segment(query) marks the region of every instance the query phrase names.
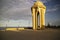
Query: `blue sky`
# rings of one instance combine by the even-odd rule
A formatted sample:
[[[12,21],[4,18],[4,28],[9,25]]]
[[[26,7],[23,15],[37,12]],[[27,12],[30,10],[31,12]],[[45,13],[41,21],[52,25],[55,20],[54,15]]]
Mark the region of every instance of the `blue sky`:
[[[15,26],[14,27],[22,26],[20,27],[26,26],[24,27],[32,26],[32,19],[31,10],[31,6],[35,3],[33,2],[37,0],[0,0],[0,26],[6,27],[6,25],[11,27]],[[39,0],[43,2],[47,9],[46,10],[46,14],[45,16],[46,20],[45,18],[46,22],[46,26],[49,22],[51,25],[60,25],[60,0]]]

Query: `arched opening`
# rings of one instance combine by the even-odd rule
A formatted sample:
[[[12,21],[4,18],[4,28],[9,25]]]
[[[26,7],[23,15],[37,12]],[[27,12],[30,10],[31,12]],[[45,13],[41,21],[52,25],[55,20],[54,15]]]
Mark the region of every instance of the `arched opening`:
[[[37,29],[40,29],[40,14],[38,10],[37,15]]]

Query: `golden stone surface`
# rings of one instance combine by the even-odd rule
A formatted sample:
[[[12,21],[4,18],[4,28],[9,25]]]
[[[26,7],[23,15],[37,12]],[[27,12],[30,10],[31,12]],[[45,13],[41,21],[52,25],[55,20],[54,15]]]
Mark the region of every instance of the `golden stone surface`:
[[[45,14],[46,8],[44,4],[40,1],[36,1],[32,7],[31,6],[32,16],[32,20],[33,30],[42,29],[44,28],[45,24]],[[39,26],[40,26],[38,29],[38,14],[40,17],[39,16],[40,22],[39,20],[40,24]]]

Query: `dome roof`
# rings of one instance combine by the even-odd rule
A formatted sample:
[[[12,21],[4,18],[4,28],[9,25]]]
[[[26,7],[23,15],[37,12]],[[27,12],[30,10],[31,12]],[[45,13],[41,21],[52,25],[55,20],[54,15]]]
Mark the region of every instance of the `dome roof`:
[[[32,7],[35,7],[46,8],[44,4],[40,1],[36,1]]]
[[[33,4],[37,6],[43,5],[44,4],[40,1],[37,1]]]

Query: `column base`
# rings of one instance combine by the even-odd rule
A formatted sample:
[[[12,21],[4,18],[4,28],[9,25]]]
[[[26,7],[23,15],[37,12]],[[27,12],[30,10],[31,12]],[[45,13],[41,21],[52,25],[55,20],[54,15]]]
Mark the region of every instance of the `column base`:
[[[40,30],[44,30],[45,28],[44,24],[43,26],[40,27]]]

